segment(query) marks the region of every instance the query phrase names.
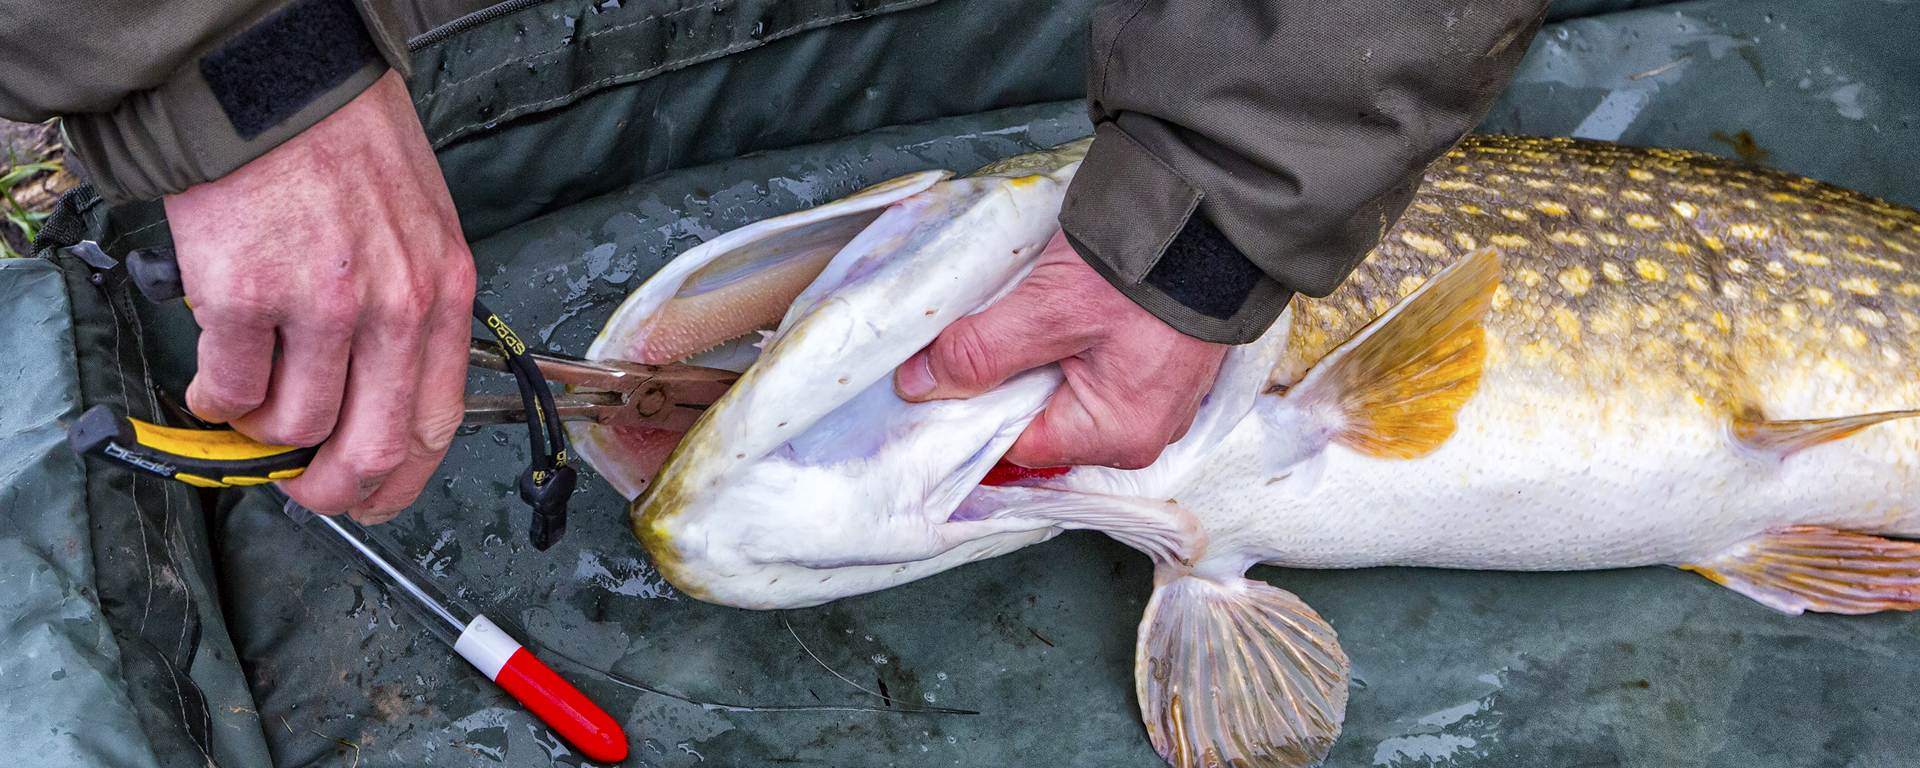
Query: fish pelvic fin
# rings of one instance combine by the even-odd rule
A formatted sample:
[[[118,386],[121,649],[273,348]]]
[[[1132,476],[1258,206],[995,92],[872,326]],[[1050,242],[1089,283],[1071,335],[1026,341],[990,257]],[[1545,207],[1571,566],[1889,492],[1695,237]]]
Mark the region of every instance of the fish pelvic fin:
[[[1225,582],[1190,575],[1155,588],[1138,633],[1135,668],[1137,698],[1154,748],[1175,768],[1242,766],[1250,768],[1301,768],[1322,762],[1339,734],[1347,699],[1351,666],[1331,626],[1293,594],[1261,582],[1238,577]]]
[[[1920,410],[1897,410],[1819,419],[1791,420],[1769,420],[1757,415],[1737,416],[1733,419],[1731,427],[1734,438],[1743,445],[1754,450],[1772,453],[1782,458],[1823,443],[1845,438],[1869,427],[1890,420],[1920,416]]]
[[[956,513],[956,517],[1036,520],[1064,530],[1095,530],[1148,555],[1154,561],[1156,586],[1186,577],[1209,547],[1209,536],[1196,517],[1172,501],[1082,493],[1043,488],[982,486],[974,489]]]
[[[1500,281],[1502,259],[1494,249],[1483,249],[1449,266],[1320,361],[1287,396],[1329,422],[1332,440],[1358,452],[1380,458],[1413,459],[1435,450],[1455,432],[1458,412],[1477,391],[1487,354],[1483,322]]]
[[[1913,610],[1920,607],[1920,544],[1816,526],[1777,527],[1742,541],[1706,560],[1682,566],[1778,611],[1794,615],[1807,611],[1858,615],[1886,610]]]

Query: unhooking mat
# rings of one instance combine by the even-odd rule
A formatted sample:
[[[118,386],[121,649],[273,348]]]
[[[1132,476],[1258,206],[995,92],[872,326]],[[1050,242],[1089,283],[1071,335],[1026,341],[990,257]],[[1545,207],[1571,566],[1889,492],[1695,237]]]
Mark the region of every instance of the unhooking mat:
[[[888,591],[798,611],[746,612],[690,601],[662,583],[625,527],[625,502],[588,473],[565,540],[544,554],[525,546],[526,513],[511,484],[526,460],[523,432],[497,428],[461,438],[421,502],[379,533],[454,591],[566,657],[643,682],[666,693],[637,692],[563,660],[553,664],[622,721],[635,743],[629,766],[800,765],[1155,766],[1131,695],[1132,640],[1151,581],[1145,558],[1096,534],[1076,534]],[[1900,615],[1783,617],[1692,575],[1661,568],[1558,575],[1396,569],[1326,572],[1258,568],[1252,574],[1294,591],[1334,623],[1356,668],[1345,732],[1328,762],[1331,766],[1906,765],[1919,750],[1920,619]],[[1920,87],[1914,6],[1872,2],[1725,2],[1684,3],[1550,24],[1482,130],[1571,135],[1701,150],[1788,170],[1920,206]],[[168,660],[166,648],[134,650],[200,676],[212,709],[190,720],[226,764],[256,764],[259,730],[277,765],[578,765],[582,758],[427,634],[375,587],[313,545],[258,496],[234,496],[215,521],[220,593],[186,597],[162,573],[106,599],[131,634],[129,589],[159,586],[202,619],[197,655]],[[542,173],[596,137],[587,118],[503,127],[501,143],[449,141],[442,155],[455,188],[488,190],[469,199],[483,297],[523,332],[556,350],[579,353],[622,296],[673,255],[730,227],[826,201],[885,178],[934,166],[961,170],[1086,133],[1081,104],[1061,102],[934,121],[668,172],[584,202],[550,182],[525,202],[512,199],[512,172],[487,159],[509,148],[532,184],[569,173]],[[3,559],[15,625],[49,628],[5,650],[8,716],[81,724],[19,743],[20,754],[71,764],[85,753],[142,765],[138,724],[159,706],[114,693],[115,668],[129,663],[87,587],[90,565],[149,529],[89,532],[85,516],[47,517],[25,532],[19,509],[67,508],[25,477],[56,481],[78,468],[58,451],[58,420],[100,393],[32,382],[70,381],[72,336],[101,330],[82,321],[53,340],[43,364],[6,375],[8,541],[37,542]],[[26,264],[0,269],[0,284],[13,302],[74,298],[73,312],[99,312],[72,263],[65,274]],[[168,501],[160,548],[187,549],[197,517]],[[99,477],[88,480],[95,507],[160,490]],[[219,676],[236,650],[252,692],[252,708]],[[967,708],[969,715],[767,707]],[[155,365],[161,380],[181,375],[178,345]],[[475,375],[474,388],[503,388],[495,376]],[[555,212],[503,230],[530,210]],[[1036,67],[1055,60],[1028,48]],[[1008,93],[1047,94],[1033,83]],[[614,189],[604,177],[578,187]]]
[[[1155,766],[1131,695],[1133,633],[1151,584],[1147,559],[1096,534],[1070,533],[1048,543],[891,590],[804,610],[763,613],[715,607],[680,596],[653,572],[626,527],[625,503],[600,481],[584,480],[567,537],[546,554],[529,550],[511,480],[527,458],[518,431],[494,430],[462,438],[423,500],[382,532],[443,581],[569,657],[698,701],[745,705],[945,706],[979,711],[974,715],[721,709],[625,688],[565,662],[556,665],[622,720],[636,744],[630,765],[802,765]],[[1664,568],[1555,575],[1399,569],[1323,572],[1259,568],[1253,574],[1298,593],[1333,623],[1355,665],[1355,691],[1330,766],[1901,765],[1920,750],[1920,617],[1782,616],[1693,575]],[[1920,30],[1920,10],[1886,3],[1683,3],[1550,25],[1482,130],[1571,135],[1700,150],[1796,171],[1911,205],[1920,204],[1920,95],[1913,86],[1920,59],[1891,29]],[[279,764],[573,764],[580,758],[419,630],[374,588],[304,544],[282,518],[251,498],[226,518],[224,554],[240,648]],[[829,200],[885,178],[933,166],[961,170],[1086,133],[1080,104],[1067,102],[943,120],[672,172],[507,230],[475,244],[485,300],[550,349],[580,352],[623,295],[674,254],[733,226]]]

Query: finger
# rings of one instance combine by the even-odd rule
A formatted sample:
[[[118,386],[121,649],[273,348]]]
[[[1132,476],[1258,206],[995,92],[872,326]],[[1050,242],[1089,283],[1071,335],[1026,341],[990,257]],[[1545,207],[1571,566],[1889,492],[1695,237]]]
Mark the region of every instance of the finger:
[[[1062,332],[1063,328],[1077,328],[1077,324],[1063,323],[1061,308],[1055,306],[1038,283],[1028,281],[983,312],[964,317],[947,327],[931,345],[908,359],[896,370],[895,393],[911,402],[972,397],[992,389],[1018,373],[1074,355],[1091,345],[1087,334]]]
[[[346,385],[352,323],[350,314],[341,319],[308,321],[293,318],[281,331],[280,356],[275,362],[270,386],[261,405],[252,411],[233,420],[233,426],[244,434],[266,443],[304,447],[318,445],[326,440],[336,425]]]
[[[198,369],[186,392],[187,406],[199,417],[212,423],[225,423],[252,411],[264,402],[272,373],[276,338],[275,319],[262,310],[223,306],[202,308],[194,313],[202,328],[197,348]]]
[[[306,473],[281,484],[291,497],[314,510],[332,515],[361,504],[406,460],[416,400],[415,386],[418,381],[426,332],[419,309],[411,310],[415,316],[407,319],[408,307],[387,305],[391,308],[366,319],[354,336],[339,421],[330,440],[321,445]]]
[[[353,519],[366,525],[390,520],[415,501],[441,463],[464,416],[464,401],[470,333],[473,286],[470,268],[462,275],[453,276],[452,285],[442,291],[440,305],[434,312],[417,389],[418,394],[405,458],[399,466],[366,501],[349,509]]]

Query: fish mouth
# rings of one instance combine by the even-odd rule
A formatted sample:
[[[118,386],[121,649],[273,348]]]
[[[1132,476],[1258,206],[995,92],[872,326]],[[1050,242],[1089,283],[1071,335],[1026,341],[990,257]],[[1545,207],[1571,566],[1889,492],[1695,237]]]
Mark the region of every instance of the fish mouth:
[[[876,210],[808,224],[789,231],[774,244],[755,243],[723,254],[689,276],[675,293],[634,334],[629,347],[617,358],[652,364],[679,362],[749,334],[774,328],[795,298],[816,279],[835,253],[881,214]]]
[[[740,343],[775,327],[793,302],[817,279],[835,255],[892,206],[950,176],[944,171],[928,171],[885,182],[828,205],[769,219],[724,234],[683,253],[624,301],[589,348],[585,357],[654,364],[686,362],[738,371],[745,370],[759,356],[759,343]],[[569,434],[579,453],[628,500],[644,495],[686,433],[654,428],[569,424]]]
[[[928,171],[877,184],[833,203],[766,220],[725,233],[680,255],[621,304],[587,352],[588,359],[612,359],[651,364],[702,362],[695,357],[724,343],[773,327],[839,251],[876,220],[890,206],[924,190],[951,175],[943,171]],[[750,357],[744,362],[728,367],[744,368]]]
[[[1084,148],[1082,144],[946,182],[944,174],[908,177],[851,199],[730,232],[680,257],[623,304],[588,356],[709,363],[687,353],[727,336],[778,324],[738,383],[702,415],[644,487],[635,476],[627,488],[633,529],[671,583],[703,600],[754,608],[809,605],[884,588],[1048,539],[1060,530],[1050,520],[1012,516],[993,505],[984,515],[954,514],[1052,395],[1062,376],[1057,367],[1036,368],[975,399],[907,404],[892,390],[892,371],[956,320],[992,304],[1022,279],[1057,228],[1058,207]]]

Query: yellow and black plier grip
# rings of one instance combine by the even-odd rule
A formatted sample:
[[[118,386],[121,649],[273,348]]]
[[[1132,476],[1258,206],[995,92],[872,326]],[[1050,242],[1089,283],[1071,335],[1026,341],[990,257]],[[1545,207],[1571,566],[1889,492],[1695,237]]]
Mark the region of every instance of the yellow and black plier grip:
[[[139,471],[201,487],[215,488],[261,484],[300,476],[313,459],[318,448],[268,445],[255,441],[236,431],[170,428],[126,417],[105,404],[92,407],[68,427],[68,441],[78,453],[96,455]]]

